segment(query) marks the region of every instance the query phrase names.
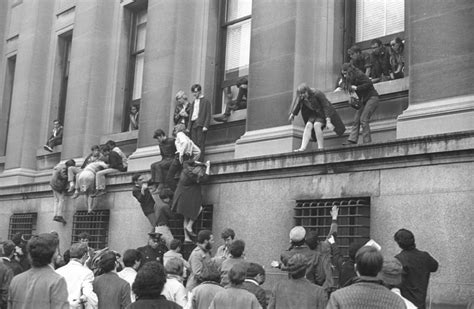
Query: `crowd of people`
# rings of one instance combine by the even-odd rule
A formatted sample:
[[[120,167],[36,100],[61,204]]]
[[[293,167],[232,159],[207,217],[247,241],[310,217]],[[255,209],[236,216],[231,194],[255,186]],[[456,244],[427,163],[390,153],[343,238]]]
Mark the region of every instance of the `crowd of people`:
[[[223,244],[214,250],[214,236],[211,230],[201,230],[197,233],[194,248],[186,260],[181,253],[182,242],[172,237],[169,242],[158,232],[151,231],[146,246],[125,250],[123,255],[108,248],[96,250],[89,247],[89,235],[83,232],[62,256],[59,251],[59,238],[56,232],[34,235],[27,241],[19,235],[15,235],[14,240],[2,244],[0,268],[0,308],[175,308],[224,308],[228,309],[257,308],[299,309],[316,308],[425,308],[425,304],[430,274],[438,269],[438,262],[428,253],[417,249],[413,232],[402,228],[394,234],[394,239],[402,251],[394,257],[384,257],[380,251],[380,246],[372,240],[366,243],[355,240],[350,246],[348,258],[341,256],[337,231],[338,207],[334,206],[331,211],[332,223],[329,232],[321,242],[317,230],[308,230],[301,226],[295,226],[289,232],[290,248],[282,252],[279,261],[272,261],[269,266],[287,273],[287,279],[278,280],[268,291],[262,288],[266,278],[265,266],[245,257],[245,240],[237,239],[233,229],[227,228],[221,232]]]

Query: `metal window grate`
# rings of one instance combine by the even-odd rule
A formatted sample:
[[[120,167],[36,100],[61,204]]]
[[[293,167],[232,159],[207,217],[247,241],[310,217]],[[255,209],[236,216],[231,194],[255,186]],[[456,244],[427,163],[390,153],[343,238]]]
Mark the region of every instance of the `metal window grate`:
[[[214,205],[203,205],[203,208],[199,216],[194,224],[194,231],[198,232],[205,229],[212,230],[213,206]],[[183,222],[183,218],[179,215],[175,215],[177,216],[169,221],[169,226],[174,238],[181,239],[179,240],[184,241]]]
[[[36,229],[37,217],[37,213],[15,213],[10,218],[8,238],[11,239],[16,233],[20,233],[24,239],[30,239],[31,235],[35,233]]]
[[[329,232],[332,219],[330,213],[331,208],[335,205],[339,207],[338,226],[337,242],[342,254],[347,257],[349,244],[356,240],[367,241],[370,239],[370,198],[366,197],[360,198],[323,199],[319,200],[298,200],[295,209],[295,221],[296,225],[304,226],[308,231],[313,230],[317,230],[321,238],[326,237]]]
[[[90,236],[89,242],[89,246],[97,250],[104,248],[108,246],[109,222],[110,214],[110,210],[95,210],[92,214],[88,214],[87,211],[76,211],[73,218],[72,243],[79,242],[78,235],[83,232],[87,232]]]

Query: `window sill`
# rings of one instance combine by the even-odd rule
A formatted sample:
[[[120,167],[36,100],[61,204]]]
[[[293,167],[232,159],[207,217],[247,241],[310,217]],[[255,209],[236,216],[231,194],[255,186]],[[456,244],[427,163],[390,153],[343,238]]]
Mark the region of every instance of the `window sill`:
[[[131,140],[138,139],[138,134],[139,130],[132,130],[134,131],[129,131],[117,133],[110,134],[101,136],[100,140],[100,144],[104,144],[109,140],[113,140],[117,144],[121,144],[124,142],[130,141]]]
[[[43,147],[42,145],[40,149],[39,147],[36,152],[36,156],[39,157],[45,157],[54,155],[59,154],[62,152],[62,145],[58,145],[53,148],[53,152],[46,151]]]
[[[404,78],[382,82],[374,84],[375,89],[376,89],[380,96],[388,95],[388,94],[404,92],[409,90],[409,77],[404,77]],[[330,102],[334,105],[339,105],[339,103],[345,103],[349,100],[349,95],[343,91],[339,91],[335,92],[330,92],[324,93]]]
[[[222,113],[212,115],[211,120],[211,126],[216,126],[231,122],[235,122],[239,121],[246,120],[247,116],[247,109],[241,109],[243,110],[238,110],[231,113],[230,117],[229,117],[227,122],[218,122],[214,120],[214,117],[222,115]]]

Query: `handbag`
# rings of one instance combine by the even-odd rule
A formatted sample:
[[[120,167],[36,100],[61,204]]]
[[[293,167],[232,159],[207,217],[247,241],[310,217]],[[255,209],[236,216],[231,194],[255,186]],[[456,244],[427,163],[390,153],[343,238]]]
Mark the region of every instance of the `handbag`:
[[[353,108],[357,110],[359,110],[362,106],[360,99],[355,95],[351,94],[348,101],[349,105]]]

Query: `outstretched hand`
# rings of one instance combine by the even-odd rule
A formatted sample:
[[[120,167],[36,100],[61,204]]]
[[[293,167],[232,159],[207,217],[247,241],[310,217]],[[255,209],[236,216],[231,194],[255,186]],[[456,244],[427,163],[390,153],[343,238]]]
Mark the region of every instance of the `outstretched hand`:
[[[338,214],[339,209],[338,206],[333,206],[330,212],[331,215],[333,220],[337,220]]]

